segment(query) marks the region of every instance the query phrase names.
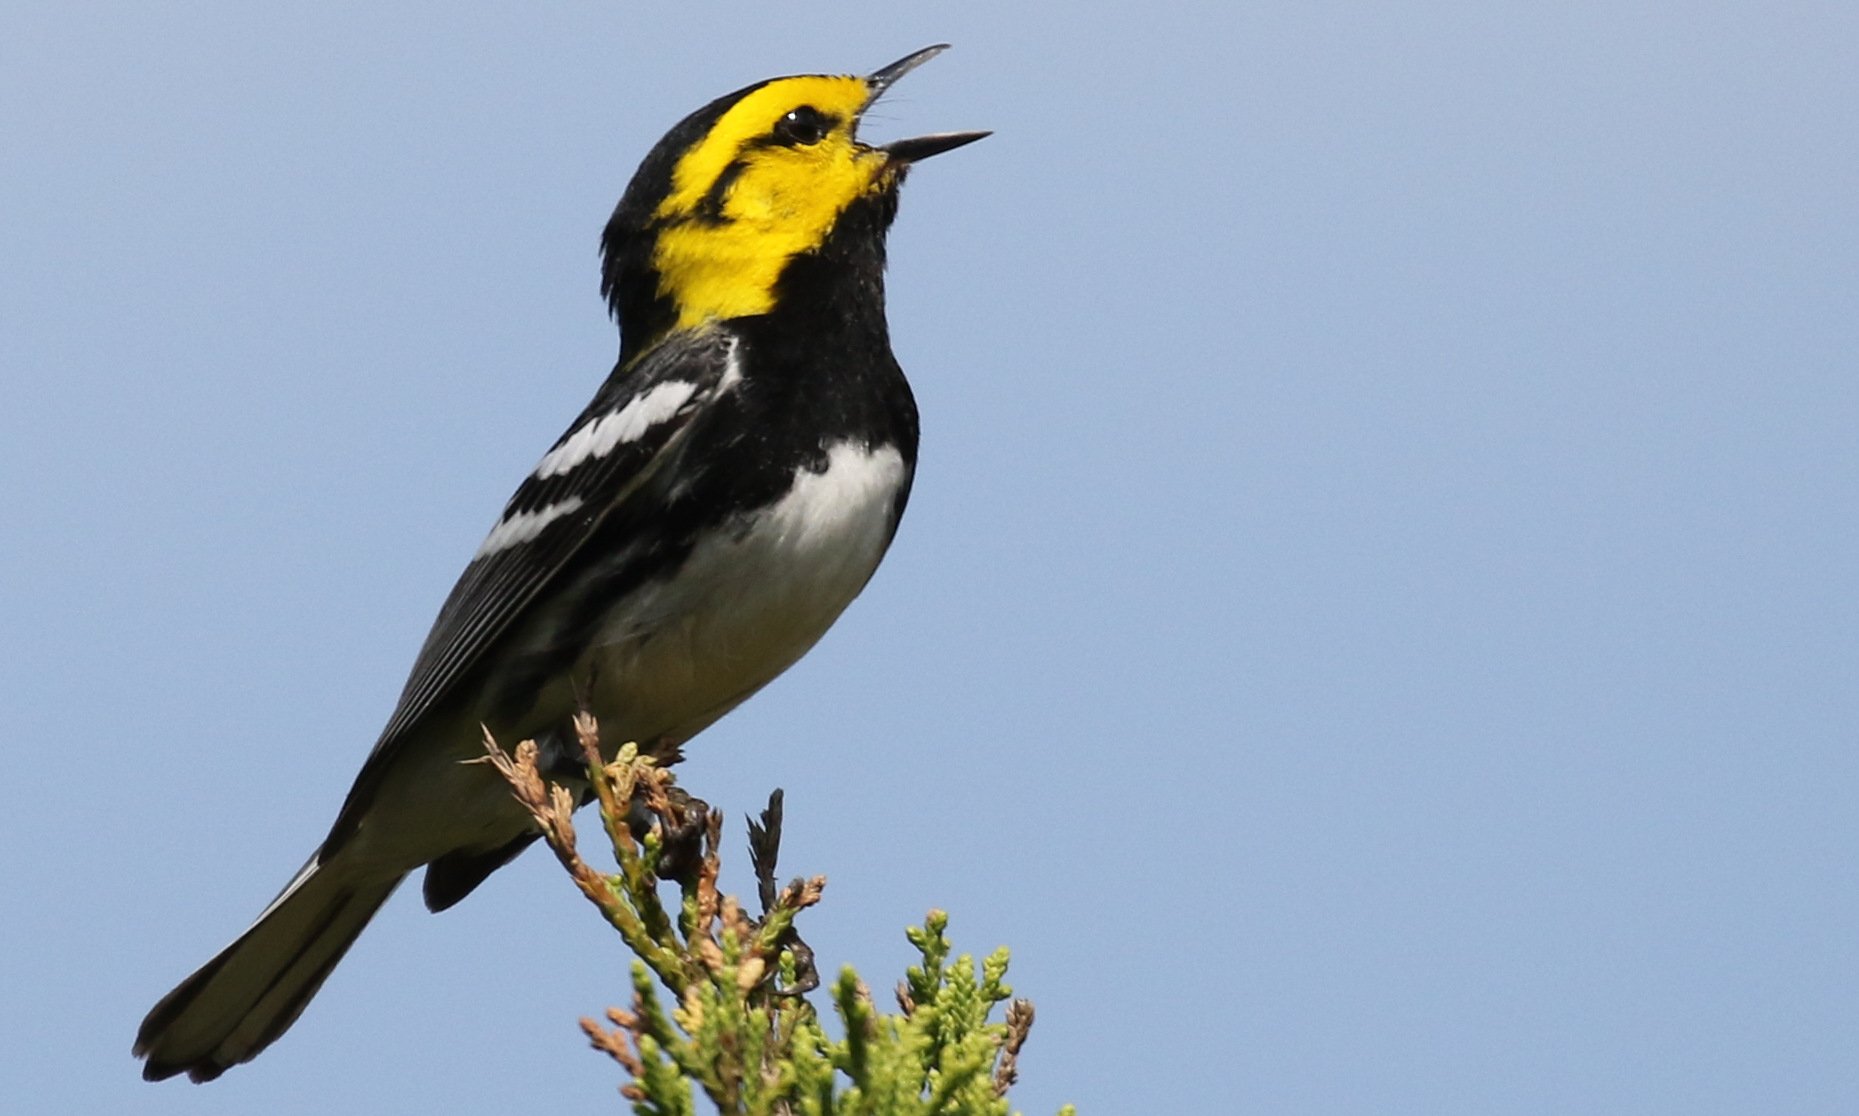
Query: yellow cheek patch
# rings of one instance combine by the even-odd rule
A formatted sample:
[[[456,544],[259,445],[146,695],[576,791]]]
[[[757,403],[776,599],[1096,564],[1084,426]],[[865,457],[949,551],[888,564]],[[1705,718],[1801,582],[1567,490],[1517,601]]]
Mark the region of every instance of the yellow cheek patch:
[[[734,105],[674,169],[672,191],[654,213],[663,224],[654,248],[653,263],[660,276],[660,291],[678,306],[678,326],[687,328],[705,320],[766,313],[773,308],[774,286],[788,260],[823,243],[842,211],[877,182],[887,162],[883,155],[855,145],[851,129],[870,92],[862,78],[810,76],[777,80],[759,88]],[[831,134],[812,145],[781,145],[768,142],[776,123],[789,111],[806,104],[840,121]],[[711,199],[714,186],[725,173],[731,177],[720,199]],[[705,214],[706,201],[717,207]]]
[[[872,185],[886,160],[880,155],[857,152],[848,140],[834,136],[803,152],[777,148],[753,153],[737,175],[722,206],[722,222],[699,218],[664,227],[656,243],[653,263],[660,276],[661,292],[671,297],[678,307],[678,325],[685,328],[707,320],[765,313],[773,309],[775,284],[790,258],[820,247],[845,208]]]
[[[805,76],[770,81],[741,98],[722,115],[704,138],[681,158],[673,171],[671,191],[655,212],[662,218],[694,211],[716,181],[751,143],[768,137],[777,121],[790,110],[806,104],[849,123],[863,107],[870,93],[865,80],[855,77]]]

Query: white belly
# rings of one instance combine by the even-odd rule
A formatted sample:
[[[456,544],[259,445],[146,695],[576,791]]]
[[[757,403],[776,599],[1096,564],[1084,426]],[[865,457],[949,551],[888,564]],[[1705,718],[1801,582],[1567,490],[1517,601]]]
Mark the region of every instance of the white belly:
[[[640,587],[610,611],[572,677],[545,682],[530,717],[539,725],[562,723],[578,704],[575,695],[591,679],[591,703],[605,743],[683,743],[799,660],[867,583],[888,545],[897,495],[910,478],[899,451],[841,444],[830,447],[825,472],[802,472],[780,503],[699,545],[675,575]],[[471,706],[431,728],[431,735],[388,774],[352,855],[402,872],[455,848],[497,846],[529,824],[504,787],[481,766],[464,762],[481,756],[484,710]]]
[[[593,658],[594,706],[607,739],[680,742],[704,728],[803,656],[862,589],[878,565],[891,535],[897,495],[909,478],[899,451],[840,443],[830,447],[824,472],[800,472],[787,496],[734,531],[722,531],[699,545],[673,578],[642,586],[600,629]]]

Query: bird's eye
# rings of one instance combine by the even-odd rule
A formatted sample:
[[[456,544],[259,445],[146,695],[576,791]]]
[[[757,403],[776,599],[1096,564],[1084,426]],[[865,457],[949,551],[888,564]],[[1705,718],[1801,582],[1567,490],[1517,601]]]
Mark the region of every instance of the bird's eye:
[[[811,106],[804,105],[785,114],[774,126],[774,137],[778,142],[788,145],[808,146],[819,143],[831,131],[834,119]]]

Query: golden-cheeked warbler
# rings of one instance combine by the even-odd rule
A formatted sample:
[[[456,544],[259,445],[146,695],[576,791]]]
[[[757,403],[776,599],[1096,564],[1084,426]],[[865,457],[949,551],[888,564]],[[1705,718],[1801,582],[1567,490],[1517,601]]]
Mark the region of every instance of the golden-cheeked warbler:
[[[536,739],[562,770],[580,767],[570,720],[583,707],[597,717],[607,749],[629,740],[668,756],[802,657],[864,587],[891,542],[913,481],[919,424],[911,391],[890,348],[884,306],[885,237],[909,166],[983,137],[985,132],[942,133],[872,147],[856,138],[861,115],[899,78],[943,49],[935,45],[863,77],[809,75],[766,80],[719,98],[680,121],[645,157],[604,230],[602,288],[622,333],[617,364],[594,398],[523,480],[443,605],[396,706],[322,845],[248,930],[160,1001],[144,1020],[134,1045],[147,1077],[209,1080],[262,1051],[291,1026],[380,906],[408,874],[424,865],[424,900],[435,912],[455,904],[537,838],[531,821],[480,757],[486,730],[500,740]]]

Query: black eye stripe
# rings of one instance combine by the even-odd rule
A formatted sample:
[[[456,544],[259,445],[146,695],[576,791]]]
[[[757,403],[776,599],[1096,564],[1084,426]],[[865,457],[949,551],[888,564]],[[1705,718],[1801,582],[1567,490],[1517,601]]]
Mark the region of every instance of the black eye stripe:
[[[726,220],[723,210],[723,201],[730,187],[746,168],[747,164],[741,159],[737,159],[728,165],[713,183],[697,206],[695,212],[700,218],[713,223],[722,223]]]
[[[778,120],[769,134],[753,138],[744,144],[738,157],[720,173],[693,209],[693,216],[709,223],[725,223],[724,200],[731,187],[747,168],[749,162],[743,157],[753,150],[779,147],[810,146],[821,141],[840,124],[840,118],[804,104],[789,112]]]
[[[807,146],[820,142],[840,123],[838,118],[825,113],[810,105],[802,105],[788,112],[775,123],[770,136],[770,142],[777,145],[792,146]]]

